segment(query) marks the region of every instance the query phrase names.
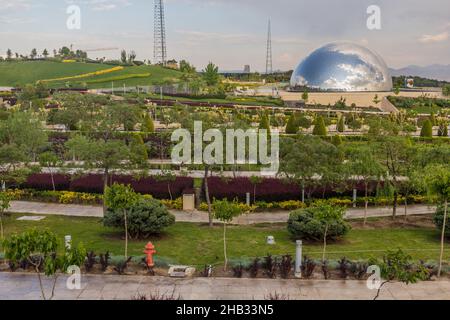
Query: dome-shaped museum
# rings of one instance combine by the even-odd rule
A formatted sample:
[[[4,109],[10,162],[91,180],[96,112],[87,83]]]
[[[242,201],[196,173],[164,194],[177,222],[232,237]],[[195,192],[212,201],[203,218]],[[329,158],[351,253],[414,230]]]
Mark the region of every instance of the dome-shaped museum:
[[[291,80],[291,89],[308,87],[315,90],[332,91],[354,91],[358,92],[373,91],[391,91],[393,86],[391,77],[387,66],[381,57],[363,46],[351,43],[330,43],[314,51],[300,63],[294,71]]]

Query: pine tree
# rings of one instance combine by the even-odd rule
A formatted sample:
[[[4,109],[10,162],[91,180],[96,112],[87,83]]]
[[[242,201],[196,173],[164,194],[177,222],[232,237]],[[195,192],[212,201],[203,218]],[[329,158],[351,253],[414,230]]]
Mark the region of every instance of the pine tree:
[[[313,135],[320,136],[327,136],[327,128],[326,128],[324,120],[322,116],[318,116],[316,119],[315,124],[313,131]]]
[[[297,120],[295,114],[292,114],[289,119],[286,126],[286,134],[297,134],[299,130],[299,126],[297,122]]]
[[[428,138],[432,138],[433,134],[433,126],[431,120],[426,120],[423,125],[422,129],[421,130],[421,137]]]
[[[271,133],[270,128],[270,124],[269,119],[267,114],[263,114],[260,121],[259,129],[262,130],[267,130],[267,134],[269,137]]]
[[[337,127],[337,131],[343,133],[341,132],[345,132],[345,120],[344,116],[341,116],[338,121]]]

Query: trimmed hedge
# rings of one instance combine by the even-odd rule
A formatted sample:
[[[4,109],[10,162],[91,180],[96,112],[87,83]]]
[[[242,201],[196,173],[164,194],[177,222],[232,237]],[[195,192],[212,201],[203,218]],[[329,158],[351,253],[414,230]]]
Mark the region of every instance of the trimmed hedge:
[[[210,177],[208,181],[209,190],[211,198],[221,199],[226,198],[231,201],[237,198],[242,201],[245,201],[247,192],[249,192],[253,201],[254,187],[249,178],[241,177],[233,179],[232,178]],[[256,201],[274,202],[294,200],[301,200],[301,189],[299,185],[285,180],[272,178],[263,179],[261,183],[256,185]],[[350,196],[353,194],[352,187],[348,187],[345,191],[338,193],[335,187],[329,185],[322,188],[317,188],[311,191],[312,197],[319,198],[323,197],[327,198],[345,195]],[[364,195],[364,185],[361,183],[355,186],[360,197]],[[375,191],[376,182],[370,187]],[[310,191],[307,189],[306,194]]]
[[[71,177],[70,175],[54,174],[55,184],[56,190],[65,190],[79,192],[99,194],[103,194],[103,176],[98,174],[94,174],[78,177]],[[170,198],[168,187],[168,183],[164,181],[157,181],[155,178],[149,177],[138,179],[131,176],[122,176],[116,175],[111,178],[112,183],[116,182],[122,184],[130,184],[135,191],[142,194],[148,194],[158,199],[166,199]],[[53,190],[50,174],[32,174],[21,187],[25,189],[33,189],[41,191]],[[184,191],[193,187],[193,179],[186,177],[177,177],[175,181],[169,183],[173,198],[181,197]]]

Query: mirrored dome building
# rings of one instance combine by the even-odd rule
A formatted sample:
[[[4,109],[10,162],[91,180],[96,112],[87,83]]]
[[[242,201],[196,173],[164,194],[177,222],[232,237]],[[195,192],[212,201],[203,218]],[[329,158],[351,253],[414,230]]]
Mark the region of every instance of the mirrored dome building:
[[[392,79],[387,66],[381,57],[363,46],[345,42],[328,44],[314,51],[300,63],[294,71],[290,83],[293,90],[306,87],[316,90],[327,91],[354,91],[358,92],[371,91],[392,91]]]

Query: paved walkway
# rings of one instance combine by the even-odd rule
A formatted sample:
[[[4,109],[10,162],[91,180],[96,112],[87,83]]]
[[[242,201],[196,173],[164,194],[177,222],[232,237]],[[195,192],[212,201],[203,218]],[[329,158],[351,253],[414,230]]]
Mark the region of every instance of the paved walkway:
[[[165,294],[178,296],[183,300],[253,300],[263,300],[270,294],[276,294],[285,295],[291,300],[372,300],[376,294],[376,290],[368,290],[365,281],[321,280],[289,280],[214,278],[175,279],[166,277],[95,275],[83,275],[81,281],[81,290],[70,291],[66,287],[67,276],[59,277],[56,287],[55,294],[55,300],[114,300],[129,300],[138,294]],[[424,300],[450,300],[450,280],[440,280],[407,285],[400,283],[391,283],[384,286],[379,299]],[[0,273],[0,300],[37,300],[41,298],[40,288],[36,274]],[[44,280],[47,296],[51,290],[51,281]]]
[[[9,210],[10,212],[27,214],[25,213],[44,215],[59,215],[83,217],[103,217],[102,207],[98,206],[75,205],[21,201],[13,201]],[[243,225],[263,223],[282,223],[287,221],[289,216],[289,212],[285,211],[277,212],[254,213],[241,216],[232,221],[233,223]],[[181,222],[203,223],[208,222],[208,215],[204,212],[188,212],[172,210],[171,212],[175,215],[176,221]],[[435,207],[431,207],[423,205],[408,206],[408,215],[417,215],[430,214],[435,212]],[[383,217],[392,215],[392,208],[387,207],[368,208],[368,217]],[[347,210],[346,218],[351,219],[364,217],[364,209],[360,208],[352,208]],[[403,207],[398,207],[398,215],[403,215]]]

